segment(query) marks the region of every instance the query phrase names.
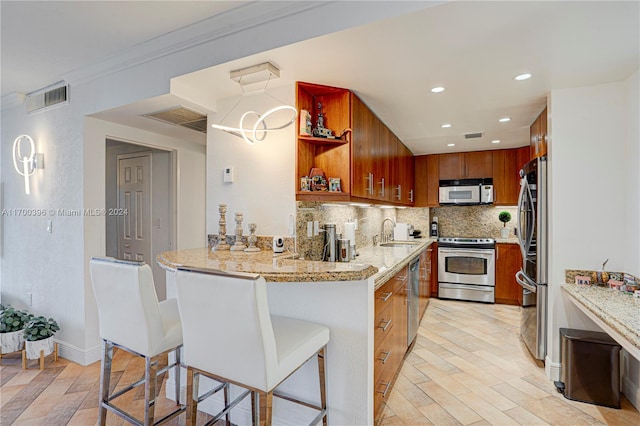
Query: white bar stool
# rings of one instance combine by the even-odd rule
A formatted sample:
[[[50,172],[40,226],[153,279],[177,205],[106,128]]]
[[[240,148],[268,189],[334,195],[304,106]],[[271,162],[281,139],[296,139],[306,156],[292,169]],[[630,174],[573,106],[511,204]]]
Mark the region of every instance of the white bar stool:
[[[92,284],[98,309],[100,337],[103,341],[102,359],[101,364],[99,425],[106,425],[107,410],[136,425],[151,425],[164,423],[182,413],[187,408],[179,404],[180,386],[180,349],[182,345],[182,331],[177,304],[175,299],[158,302],[151,269],[148,265],[141,262],[122,261],[111,258],[92,258],[90,265]],[[137,382],[117,392],[110,394],[110,378],[114,346],[133,354],[145,358],[145,377]],[[157,385],[156,376],[168,370],[175,366],[175,389],[178,408],[160,419],[154,422],[154,410]],[[112,403],[113,400],[144,383],[145,387],[145,400],[144,421],[138,419]],[[175,352],[176,361],[162,369],[158,370],[158,357],[171,351]]]
[[[320,411],[310,424],[315,424],[322,420],[323,424],[327,425],[325,351],[330,338],[329,328],[318,324],[291,318],[270,315],[268,306],[265,280],[262,276],[204,269],[178,268],[176,279],[177,300],[182,321],[184,345],[183,356],[187,369],[187,424],[195,425],[198,401],[198,376],[203,375],[248,389],[252,394],[252,424],[270,425],[272,421],[272,397],[276,396]],[[307,361],[317,355],[318,362],[320,393],[320,404],[314,404],[276,393],[274,389]]]

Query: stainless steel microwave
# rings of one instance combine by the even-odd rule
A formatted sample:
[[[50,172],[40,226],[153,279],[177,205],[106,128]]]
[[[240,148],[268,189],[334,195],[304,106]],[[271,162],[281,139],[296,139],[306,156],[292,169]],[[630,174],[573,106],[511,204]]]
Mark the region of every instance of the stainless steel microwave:
[[[444,205],[469,205],[492,204],[494,199],[493,183],[490,177],[485,179],[472,179],[450,180],[440,180],[439,191],[439,204]]]

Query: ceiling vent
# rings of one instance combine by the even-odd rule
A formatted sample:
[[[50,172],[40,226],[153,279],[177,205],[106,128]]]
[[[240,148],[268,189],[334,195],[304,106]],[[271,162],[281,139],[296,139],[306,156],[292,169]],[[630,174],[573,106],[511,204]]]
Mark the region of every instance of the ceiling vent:
[[[465,137],[465,139],[469,139],[480,138],[483,136],[483,133],[479,132],[477,133],[469,133],[464,135]]]
[[[32,113],[39,112],[56,106],[60,106],[69,103],[69,85],[62,81],[26,95],[25,102],[27,112]]]
[[[207,117],[199,112],[180,106],[179,107],[143,115],[145,117],[161,121],[166,123],[183,127],[203,133],[206,133],[207,127]]]

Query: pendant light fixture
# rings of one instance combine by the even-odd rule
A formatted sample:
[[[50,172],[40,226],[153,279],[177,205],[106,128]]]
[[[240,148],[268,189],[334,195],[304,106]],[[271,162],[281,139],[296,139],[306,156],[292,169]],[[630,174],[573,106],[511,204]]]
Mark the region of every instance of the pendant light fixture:
[[[287,105],[280,105],[267,111],[263,114],[253,111],[247,111],[240,118],[238,127],[232,127],[219,124],[211,124],[212,128],[224,131],[228,133],[241,138],[250,144],[264,140],[269,132],[271,132],[283,129],[294,123],[297,118],[297,108]],[[279,102],[276,98],[265,92],[269,82],[273,78],[279,78],[279,69],[269,62],[264,63],[241,69],[235,70],[230,73],[230,78],[238,83],[240,86],[243,96],[263,93]],[[266,119],[280,111],[287,111],[291,112],[291,118],[283,123],[276,125],[268,126]],[[240,99],[224,117],[221,122],[235,109],[240,102]],[[248,117],[256,118],[253,126],[246,123]],[[260,84],[264,81],[264,85]]]

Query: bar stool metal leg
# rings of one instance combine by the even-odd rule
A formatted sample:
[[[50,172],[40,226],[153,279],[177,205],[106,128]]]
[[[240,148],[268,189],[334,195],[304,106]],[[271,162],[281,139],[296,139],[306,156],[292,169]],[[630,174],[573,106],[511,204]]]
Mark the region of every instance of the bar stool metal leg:
[[[180,404],[180,388],[181,366],[181,349],[177,348],[175,351],[175,364],[176,362],[175,371],[175,376],[174,380],[176,404],[179,406]]]
[[[154,415],[157,380],[157,366],[158,362],[156,357],[145,357],[145,362],[146,366],[145,371],[145,417],[144,421],[145,425],[150,426],[154,425]]]
[[[112,343],[105,340],[102,341],[102,357],[101,364],[102,366],[100,378],[100,391],[99,424],[101,426],[105,426],[106,424],[107,411],[106,404],[108,403],[110,383],[111,370],[113,355],[113,347]]]
[[[324,414],[323,419],[323,425],[327,426],[327,418],[326,387],[326,381],[325,358],[325,348],[322,348],[317,355],[318,364],[319,380],[320,389],[321,409]]]
[[[186,393],[187,404],[186,415],[186,425],[196,426],[198,406],[198,394],[199,374],[194,372],[191,368],[187,368]]]

